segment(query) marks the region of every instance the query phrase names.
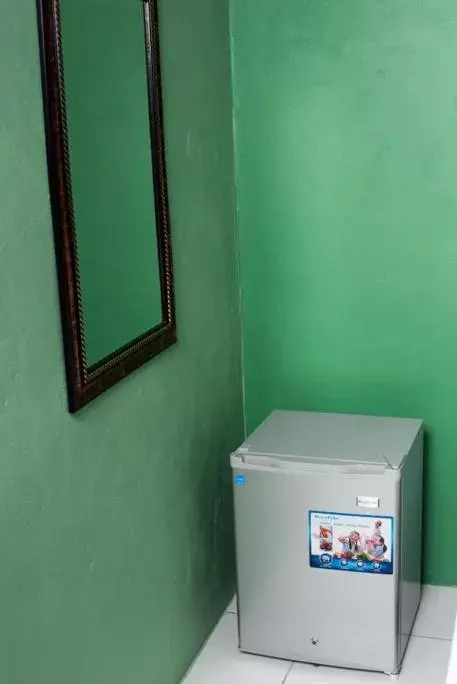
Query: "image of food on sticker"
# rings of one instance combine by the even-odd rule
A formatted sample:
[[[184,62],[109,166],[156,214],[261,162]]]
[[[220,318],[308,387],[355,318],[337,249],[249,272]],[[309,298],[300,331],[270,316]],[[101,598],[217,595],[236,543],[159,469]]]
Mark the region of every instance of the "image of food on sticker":
[[[354,529],[337,537],[337,540],[341,547],[338,551],[337,555],[342,558],[347,559],[351,559],[359,556],[363,551],[363,546],[360,533]]]
[[[319,534],[319,542],[320,550],[329,552],[333,550],[333,527],[329,526],[320,525]]]

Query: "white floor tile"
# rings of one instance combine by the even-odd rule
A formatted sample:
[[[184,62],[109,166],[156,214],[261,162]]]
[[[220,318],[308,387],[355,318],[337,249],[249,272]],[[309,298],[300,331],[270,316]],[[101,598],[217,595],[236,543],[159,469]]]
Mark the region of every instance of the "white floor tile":
[[[447,680],[447,684],[455,684],[457,681],[457,620],[456,620],[451,649],[451,653],[450,660],[448,668]]]
[[[457,610],[457,588],[449,587],[436,587],[426,586],[423,590],[422,601],[413,631],[414,635],[418,636],[445,639],[452,639],[453,632]]]
[[[237,598],[236,594],[235,594],[228,607],[226,612],[231,613],[237,613]]]
[[[181,684],[282,684],[290,668],[289,662],[248,655],[240,653],[237,646],[237,618],[235,614],[225,613],[200,655]]]
[[[413,637],[410,641],[401,673],[397,680],[401,684],[445,684],[447,668],[452,644],[448,641],[433,639]],[[296,663],[293,667],[290,674],[287,678],[286,684],[388,684],[393,680],[382,673],[373,673],[350,670],[343,670],[334,668],[315,667]]]

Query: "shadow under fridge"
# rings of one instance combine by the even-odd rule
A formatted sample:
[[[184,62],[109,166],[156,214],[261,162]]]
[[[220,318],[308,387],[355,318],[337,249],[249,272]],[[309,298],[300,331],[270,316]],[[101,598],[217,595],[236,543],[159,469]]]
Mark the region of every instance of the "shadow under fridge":
[[[395,673],[399,671],[420,601],[421,585],[423,430],[421,420],[300,412],[275,411],[231,457],[233,471],[239,612],[239,646],[242,651],[317,664]]]

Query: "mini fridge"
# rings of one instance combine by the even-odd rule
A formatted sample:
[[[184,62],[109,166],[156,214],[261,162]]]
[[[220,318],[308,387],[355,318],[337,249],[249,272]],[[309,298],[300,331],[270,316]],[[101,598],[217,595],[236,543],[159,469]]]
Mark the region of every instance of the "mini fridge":
[[[239,610],[239,646],[242,651],[315,664],[378,671],[394,674],[399,672],[421,598],[422,490],[423,468],[423,428],[420,420],[302,412],[275,411],[231,457],[233,475]]]

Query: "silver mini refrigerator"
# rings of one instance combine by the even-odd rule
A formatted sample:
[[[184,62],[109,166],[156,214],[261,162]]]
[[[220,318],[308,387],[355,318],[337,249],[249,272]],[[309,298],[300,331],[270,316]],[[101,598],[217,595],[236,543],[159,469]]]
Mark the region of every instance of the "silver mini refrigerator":
[[[231,457],[234,487],[239,615],[239,646],[242,651],[317,664],[397,673],[401,666],[421,597],[422,482],[423,474],[423,433],[421,420],[275,411]]]

